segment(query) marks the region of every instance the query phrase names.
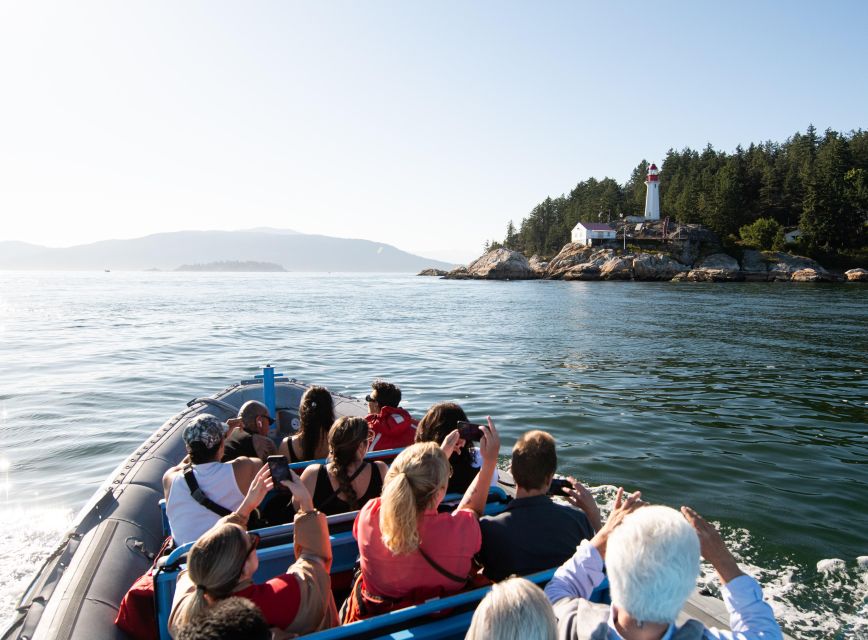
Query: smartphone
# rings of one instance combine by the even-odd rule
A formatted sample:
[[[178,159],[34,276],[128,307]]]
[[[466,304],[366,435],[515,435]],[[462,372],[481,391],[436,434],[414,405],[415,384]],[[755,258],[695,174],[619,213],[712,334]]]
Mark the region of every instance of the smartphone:
[[[566,489],[573,489],[573,485],[569,480],[561,478],[554,478],[551,483],[550,487],[548,491],[548,495],[566,495]]]
[[[285,456],[281,455],[268,456],[267,461],[272,478],[274,487],[277,491],[284,493],[291,493],[290,489],[282,484],[281,481],[290,479],[290,471],[288,466],[288,462]]]
[[[456,426],[459,432],[460,438],[466,441],[479,441],[483,437],[482,425],[477,424],[465,421],[458,421]]]

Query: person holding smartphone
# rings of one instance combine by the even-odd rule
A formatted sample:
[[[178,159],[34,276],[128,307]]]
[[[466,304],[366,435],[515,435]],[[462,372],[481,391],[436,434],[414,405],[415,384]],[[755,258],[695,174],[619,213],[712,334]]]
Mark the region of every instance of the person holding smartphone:
[[[553,437],[544,431],[534,430],[523,434],[512,449],[511,470],[516,486],[516,496],[501,514],[481,518],[482,544],[480,555],[485,575],[492,580],[499,581],[511,575],[526,575],[558,566],[571,557],[582,540],[590,539],[601,526],[600,512],[593,497],[585,487],[572,479],[558,483],[559,493],[573,505],[556,504],[548,495],[557,467],[556,447]]]
[[[263,466],[256,475],[242,503],[234,512],[222,518],[195,542],[188,555],[187,568],[179,574],[169,622],[170,632],[174,638],[184,626],[198,619],[215,603],[233,596],[246,598],[260,610],[269,626],[280,631],[279,637],[292,637],[330,628],[337,625],[337,611],[331,588],[329,571],[333,559],[325,515],[314,509],[312,498],[297,474],[287,469],[286,479],[279,482],[284,489],[292,494],[296,507],[294,522],[294,546],[296,559],[284,573],[258,585],[251,580],[259,565],[256,549],[259,543],[259,536],[246,530],[248,519],[274,485],[270,466]]]
[[[464,411],[458,404],[451,402],[443,402],[432,405],[420,421],[416,430],[416,442],[442,442],[452,431],[459,430],[459,423],[470,424]],[[447,493],[454,494],[463,494],[476,476],[482,466],[482,459],[478,450],[473,444],[474,440],[459,437],[449,458],[449,462],[452,470]],[[495,468],[490,485],[497,485],[498,474]],[[477,430],[467,430],[465,434],[470,433]]]

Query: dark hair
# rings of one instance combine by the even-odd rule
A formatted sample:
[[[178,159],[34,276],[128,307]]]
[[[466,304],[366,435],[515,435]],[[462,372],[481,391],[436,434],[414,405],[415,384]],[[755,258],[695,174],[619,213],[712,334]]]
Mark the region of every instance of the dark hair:
[[[467,421],[467,417],[464,411],[458,404],[449,402],[443,402],[432,405],[419,422],[416,431],[415,442],[434,442],[439,445],[450,432],[456,429],[458,421]],[[460,452],[451,456],[450,461],[457,459],[463,460],[469,468],[473,463],[472,446],[467,442]]]
[[[335,419],[332,396],[327,388],[320,386],[310,386],[302,397],[299,409],[299,431],[302,447],[302,459],[307,460],[315,459],[318,446],[327,437],[328,431]]]
[[[358,507],[358,497],[352,485],[348,470],[349,465],[357,461],[356,454],[361,443],[367,440],[369,430],[368,423],[361,417],[342,417],[334,422],[328,434],[329,446],[329,454],[331,458],[330,467],[335,473],[338,481],[339,491],[345,496],[347,504],[354,510]],[[375,466],[372,473],[380,473]]]
[[[401,400],[402,396],[400,388],[393,384],[382,380],[376,380],[371,384],[372,388],[376,393],[376,401],[379,405],[397,408]]]
[[[511,463],[511,471],[517,486],[529,490],[548,488],[545,485],[557,469],[557,457],[554,438],[549,434],[540,430],[533,430],[522,435],[513,447]]]
[[[262,402],[251,400],[243,404],[239,411],[238,416],[242,421],[246,431],[251,432],[256,429],[256,421],[258,417],[270,415],[268,409]]]
[[[205,611],[200,615],[181,627],[177,635],[177,640],[271,640],[271,630],[260,609],[246,598],[236,596],[219,601]]]
[[[214,448],[206,448],[204,444],[200,441],[196,441],[186,446],[189,453],[192,464],[205,464],[211,462],[217,461],[217,454],[223,441],[221,440]]]

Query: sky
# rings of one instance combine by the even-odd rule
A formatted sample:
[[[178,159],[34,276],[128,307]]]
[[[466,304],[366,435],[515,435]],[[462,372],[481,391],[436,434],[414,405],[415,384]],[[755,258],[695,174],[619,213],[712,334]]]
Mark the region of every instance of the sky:
[[[867,2],[628,2],[349,1],[271,2],[170,1],[125,2],[2,0],[0,18],[0,238],[58,247],[176,230],[269,227],[381,242],[428,257],[464,263],[479,255],[486,240],[502,239],[510,219],[517,224],[544,198],[569,192],[578,181],[609,176],[623,183],[641,159],[659,162],[669,148],[714,146],[725,151],[768,139],[781,141],[810,125],[844,131],[868,127]]]

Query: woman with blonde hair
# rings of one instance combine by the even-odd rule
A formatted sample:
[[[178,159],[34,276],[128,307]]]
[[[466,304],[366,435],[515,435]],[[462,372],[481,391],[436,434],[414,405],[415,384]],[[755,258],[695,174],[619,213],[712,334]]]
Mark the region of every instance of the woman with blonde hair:
[[[170,633],[174,637],[183,626],[195,620],[216,603],[231,596],[245,597],[259,608],[269,626],[290,634],[306,634],[337,625],[337,612],[332,594],[329,573],[332,556],[325,516],[314,509],[311,497],[297,475],[290,473],[290,480],[284,482],[294,495],[298,508],[294,521],[294,547],[296,559],[284,573],[261,584],[253,584],[252,579],[259,565],[256,550],[260,536],[246,531],[247,519],[273,485],[268,467],[264,466],[257,474],[240,508],[222,519],[195,542],[188,555],[187,569],[179,575],[169,622]]]
[[[465,640],[557,640],[557,621],[552,606],[542,589],[525,578],[514,577],[495,584],[479,605],[473,615]]]
[[[327,464],[316,464],[308,466],[300,477],[313,498],[314,506],[328,516],[358,510],[371,499],[380,496],[388,466],[380,461],[365,461],[364,457],[371,443],[373,435],[365,419],[360,417],[342,417],[335,421],[328,434],[329,459]]]
[[[294,435],[284,438],[279,447],[278,453],[284,455],[291,463],[315,459],[325,458],[328,452],[328,432],[335,419],[332,396],[329,390],[322,386],[311,386],[305,391],[300,402],[299,411],[299,429]]]
[[[459,439],[458,431],[451,431],[440,446],[430,442],[413,444],[398,455],[387,473],[382,496],[368,502],[360,512],[352,530],[359,546],[360,571],[343,614],[343,623],[349,622],[424,601],[432,597],[450,595],[467,587],[473,577],[473,558],[481,546],[481,534],[478,520],[483,512],[492,475],[495,469],[500,443],[494,424],[489,417],[480,445],[483,464],[455,511],[441,514],[437,509],[446,493],[450,473],[449,456]]]

